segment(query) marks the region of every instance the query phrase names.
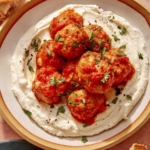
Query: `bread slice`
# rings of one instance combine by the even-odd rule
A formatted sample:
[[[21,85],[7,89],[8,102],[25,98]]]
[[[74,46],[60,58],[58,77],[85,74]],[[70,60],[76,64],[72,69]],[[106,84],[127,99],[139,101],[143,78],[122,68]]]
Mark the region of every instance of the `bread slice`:
[[[16,8],[20,6],[21,0],[0,0],[0,21],[3,22]]]
[[[128,150],[149,150],[146,148],[148,147],[142,144],[134,143],[130,149]]]

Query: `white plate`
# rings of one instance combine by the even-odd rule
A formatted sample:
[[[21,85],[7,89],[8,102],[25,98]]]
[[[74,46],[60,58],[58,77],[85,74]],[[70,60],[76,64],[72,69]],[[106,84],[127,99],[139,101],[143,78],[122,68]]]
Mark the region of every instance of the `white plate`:
[[[11,85],[12,83],[11,78],[10,63],[11,57],[17,44],[19,40],[24,34],[28,29],[34,25],[44,17],[56,10],[68,4],[95,4],[99,6],[105,10],[109,10],[114,12],[116,14],[123,17],[129,21],[133,26],[141,30],[144,35],[147,45],[147,47],[150,47],[150,29],[148,24],[143,16],[125,4],[116,0],[111,1],[109,0],[60,0],[62,1],[56,0],[49,0],[43,2],[29,10],[25,13],[17,20],[8,33],[1,46],[0,55],[0,88],[5,104],[12,115],[19,123],[22,126],[33,135],[45,141],[54,143],[63,145],[70,146],[70,149],[77,146],[83,146],[87,145],[92,146],[92,144],[100,143],[105,140],[107,140],[120,133],[123,131],[137,120],[145,109],[149,103],[150,93],[150,85],[149,83],[145,93],[143,97],[130,113],[128,120],[120,122],[117,126],[98,135],[93,136],[88,138],[88,142],[84,144],[81,142],[81,138],[61,138],[53,136],[43,130],[33,122],[30,118],[26,116],[22,110],[11,89]],[[130,133],[128,129],[127,135],[121,136],[122,137],[126,137]],[[150,50],[148,50],[146,55],[150,56]],[[9,122],[12,127],[14,122]],[[31,137],[27,137],[27,140],[31,140]],[[40,143],[39,147],[45,144]],[[50,147],[56,147],[50,144],[49,148]],[[104,146],[108,146],[106,143]],[[99,145],[97,145],[98,147],[102,147]],[[24,134],[25,133],[21,133],[21,135]],[[32,138],[32,143],[34,140]],[[2,29],[5,30],[5,27]],[[3,111],[3,108],[0,109]],[[147,118],[147,116],[144,117]]]

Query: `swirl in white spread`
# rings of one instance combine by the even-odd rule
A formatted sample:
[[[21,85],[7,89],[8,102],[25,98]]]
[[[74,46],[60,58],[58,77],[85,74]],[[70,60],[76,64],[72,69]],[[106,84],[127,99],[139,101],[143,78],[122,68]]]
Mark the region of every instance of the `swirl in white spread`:
[[[72,137],[85,135],[85,136],[97,134],[114,126],[123,119],[127,119],[128,114],[144,93],[148,82],[148,75],[149,71],[148,64],[148,58],[147,58],[145,42],[144,38],[140,31],[131,26],[129,22],[123,18],[109,11],[104,11],[95,5],[68,5],[63,8],[51,14],[43,19],[34,26],[28,30],[20,40],[16,48],[12,58],[11,64],[11,68],[13,84],[13,91],[23,109],[29,110],[32,114],[31,116],[35,121],[40,126],[45,130],[55,135],[60,136]],[[127,45],[123,52],[129,57],[131,63],[135,66],[135,73],[133,77],[126,85],[121,93],[117,96],[118,100],[117,100],[116,104],[110,103],[115,96],[109,96],[112,91],[113,94],[113,90],[107,92],[106,97],[109,97],[108,101],[109,105],[105,111],[97,116],[96,121],[91,125],[83,128],[83,124],[78,122],[72,117],[67,105],[68,104],[57,104],[51,109],[49,105],[43,104],[38,102],[32,91],[32,82],[35,77],[36,66],[35,57],[36,53],[34,51],[30,46],[32,39],[37,38],[41,39],[41,41],[50,39],[48,30],[50,21],[60,13],[68,8],[72,8],[84,18],[84,25],[95,24],[102,26],[105,31],[110,37],[112,40],[112,47],[118,48],[123,45]],[[57,111],[60,106],[64,106],[65,112],[57,115]],[[29,66],[27,64],[28,60],[33,70],[29,72]],[[126,34],[120,34],[123,28],[126,29]],[[29,56],[26,57],[25,50],[29,50]],[[139,54],[143,54],[143,60],[139,58]],[[132,100],[127,99],[127,95],[132,96]],[[115,36],[120,40],[116,41],[114,40]]]

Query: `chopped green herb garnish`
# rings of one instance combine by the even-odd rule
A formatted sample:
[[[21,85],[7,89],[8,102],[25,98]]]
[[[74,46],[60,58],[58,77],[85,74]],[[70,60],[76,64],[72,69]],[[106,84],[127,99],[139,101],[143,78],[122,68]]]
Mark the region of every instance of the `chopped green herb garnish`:
[[[109,21],[114,21],[112,20],[116,18],[113,16],[109,16]]]
[[[102,84],[103,83],[107,82],[108,78],[109,78],[110,74],[108,71],[107,73],[105,73],[103,78],[101,80]]]
[[[52,56],[52,55],[51,51],[47,51],[47,56]]]
[[[92,32],[94,31],[90,30],[89,36],[89,40],[91,40],[93,38],[97,36],[98,35]]]
[[[59,38],[58,42],[59,40],[59,42],[63,42],[64,44],[65,40],[64,38]]]
[[[116,104],[118,99],[116,96],[112,101],[113,104]]]
[[[138,52],[139,59],[143,60],[143,54],[139,53]]]
[[[32,41],[31,46],[34,50],[35,48],[35,52],[37,52],[39,48],[39,46],[41,42],[42,41],[38,38],[36,38]]]
[[[104,47],[101,52],[102,59],[104,59],[104,56],[107,50],[105,47]]]
[[[128,100],[132,100],[132,96],[130,95],[126,95],[126,97]]]
[[[69,99],[68,102],[70,104],[74,103],[73,102],[72,99]]]
[[[123,35],[128,31],[124,28],[123,27],[120,33],[122,35]]]
[[[70,45],[74,47],[75,47],[75,48],[79,46],[79,43],[77,42],[75,42]]]
[[[50,85],[53,85],[51,86],[56,85],[56,78],[55,77],[51,77],[50,80]]]
[[[116,54],[119,56],[125,56],[127,55],[123,52],[121,52]]]
[[[73,82],[72,80],[71,85],[75,87],[79,86],[79,83],[74,81]]]
[[[100,58],[96,58],[96,64],[97,66],[100,62]]]
[[[82,127],[86,127],[90,125],[86,123],[82,125],[84,126]]]
[[[34,72],[34,70],[32,66],[28,66],[28,68],[30,72]]]
[[[58,80],[58,84],[64,83],[65,81],[65,79],[63,78],[59,78]]]
[[[112,35],[114,38],[115,43],[116,42],[120,40],[116,35]]]
[[[31,112],[25,109],[23,109],[24,113],[30,117],[32,114]]]
[[[79,104],[76,102],[75,101],[73,105],[76,106]]]
[[[77,95],[74,91],[73,94],[75,98]]]
[[[84,98],[81,99],[81,100],[84,105],[86,103],[86,99]]]
[[[48,41],[44,41],[44,45],[47,46],[48,46],[49,42]]]
[[[32,59],[31,57],[29,60],[28,58],[27,65],[29,65],[29,64]]]
[[[65,110],[64,106],[60,106],[57,111],[57,115],[59,115],[59,113],[64,113],[65,111]]]
[[[82,136],[81,142],[82,141],[84,143],[86,143],[88,141],[86,136]]]
[[[102,40],[98,40],[98,44],[99,48],[97,49],[100,49],[102,45]]]
[[[125,44],[121,46],[120,45],[119,49],[125,49],[126,48],[126,44]]]
[[[60,35],[58,33],[55,38],[55,41],[59,42],[58,41],[60,37]]]

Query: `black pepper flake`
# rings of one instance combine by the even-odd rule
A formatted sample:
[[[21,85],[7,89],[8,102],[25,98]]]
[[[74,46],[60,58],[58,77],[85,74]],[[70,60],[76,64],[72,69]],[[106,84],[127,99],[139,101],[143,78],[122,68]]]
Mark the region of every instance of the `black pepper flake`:
[[[22,62],[21,60],[20,63]]]
[[[49,111],[52,112],[52,110]]]
[[[33,57],[33,54],[31,54],[31,57]]]
[[[97,20],[95,20],[95,23],[97,23]]]
[[[54,120],[57,121],[57,119]]]

